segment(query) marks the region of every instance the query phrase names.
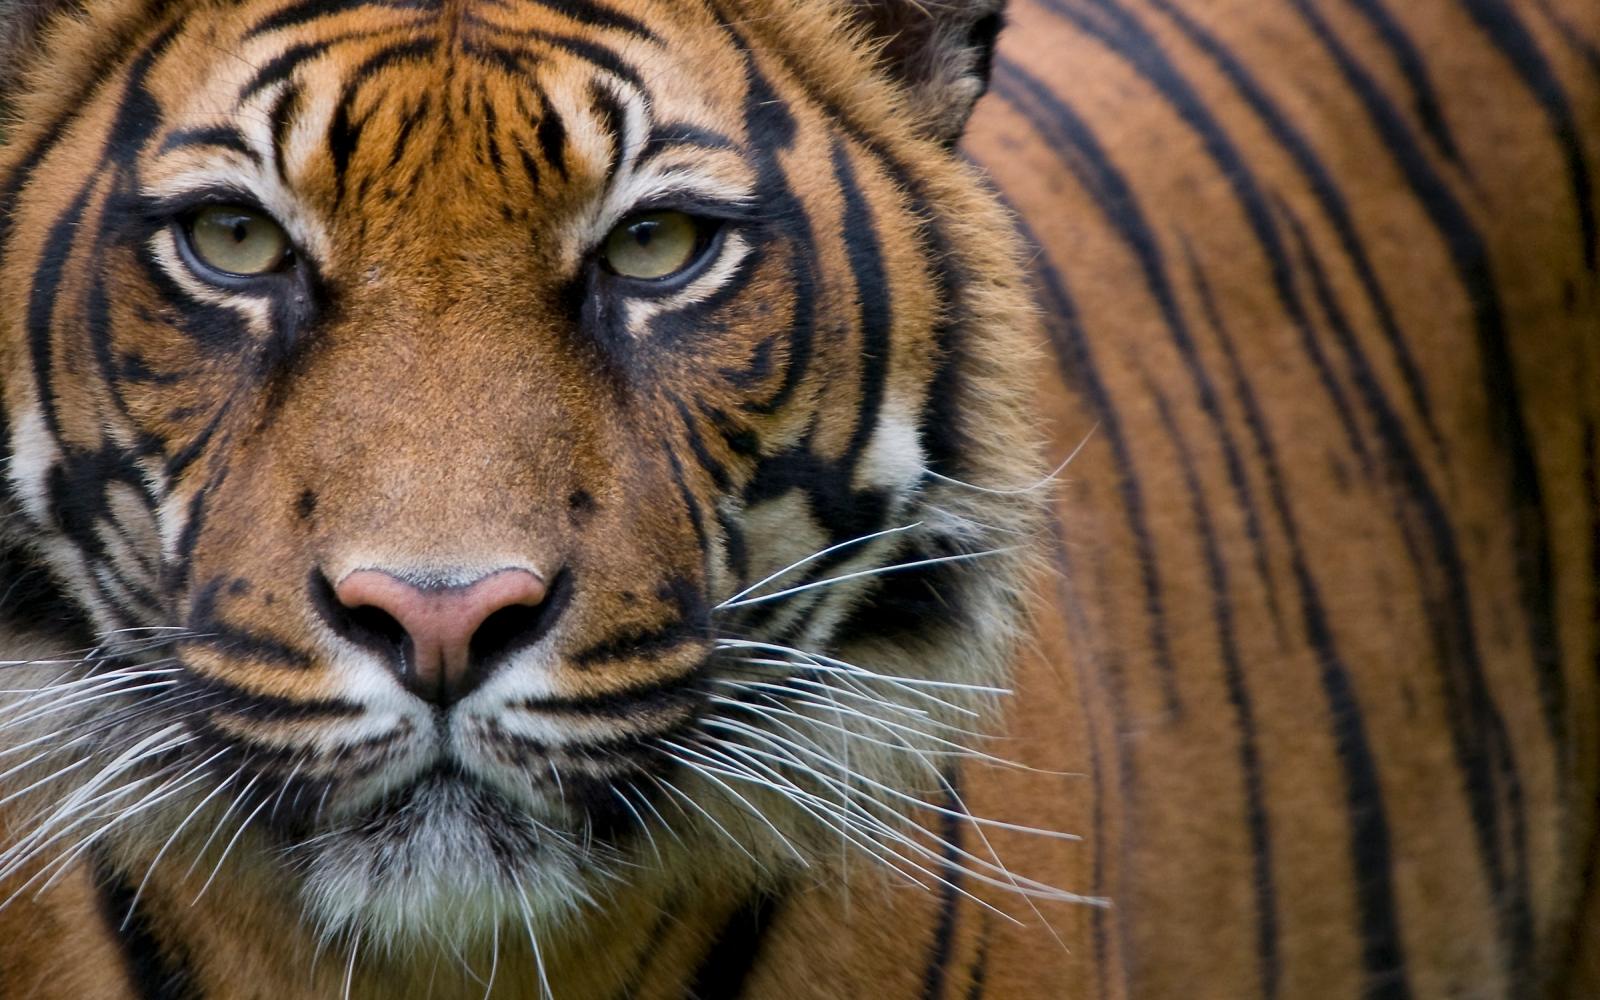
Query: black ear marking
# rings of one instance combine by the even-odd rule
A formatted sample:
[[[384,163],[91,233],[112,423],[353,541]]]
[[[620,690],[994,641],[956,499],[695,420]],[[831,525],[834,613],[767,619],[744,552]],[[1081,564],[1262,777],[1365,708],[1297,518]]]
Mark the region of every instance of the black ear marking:
[[[854,16],[882,46],[882,59],[886,68],[906,86],[929,134],[952,146],[959,139],[974,105],[987,89],[995,46],[1003,23],[1004,0],[850,0]]]

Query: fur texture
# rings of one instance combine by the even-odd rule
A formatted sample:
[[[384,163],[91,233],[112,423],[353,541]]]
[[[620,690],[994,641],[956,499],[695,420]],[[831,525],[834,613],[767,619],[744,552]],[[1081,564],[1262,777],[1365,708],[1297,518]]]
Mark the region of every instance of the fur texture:
[[[0,993],[41,997],[1056,997],[1577,997],[1593,995],[1600,597],[1598,184],[1600,11],[1588,0],[1430,4],[1040,0],[1015,5],[997,58],[998,4],[768,0],[521,3],[90,0],[80,6],[9,5],[2,61],[16,128],[0,151],[0,379],[6,420],[5,701],[0,707]],[[352,572],[375,569],[439,592],[507,567],[542,577],[546,599],[484,623],[463,686],[446,702],[410,686],[404,630],[339,596]],[[206,205],[243,205],[283,228],[293,255],[258,280],[219,274],[198,262],[191,230]],[[601,251],[620,224],[664,208],[701,219],[694,266],[661,283],[621,279]]]

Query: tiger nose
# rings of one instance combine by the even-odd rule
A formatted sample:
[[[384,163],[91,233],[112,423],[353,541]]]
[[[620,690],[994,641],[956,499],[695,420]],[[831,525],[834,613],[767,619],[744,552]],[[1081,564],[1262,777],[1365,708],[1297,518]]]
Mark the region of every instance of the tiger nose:
[[[462,698],[476,682],[477,669],[514,635],[537,628],[549,592],[543,579],[528,570],[502,569],[461,586],[422,586],[381,570],[370,569],[353,571],[340,581],[333,592],[350,629],[387,638],[391,663],[411,691],[442,708]]]

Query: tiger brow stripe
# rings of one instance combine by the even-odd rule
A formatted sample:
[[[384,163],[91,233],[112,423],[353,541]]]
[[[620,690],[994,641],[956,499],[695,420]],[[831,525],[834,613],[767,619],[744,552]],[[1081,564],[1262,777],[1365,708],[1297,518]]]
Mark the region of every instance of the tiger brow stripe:
[[[495,59],[532,75],[541,57],[527,48],[527,43],[544,46],[588,62],[626,82],[640,92],[648,89],[639,73],[613,49],[595,41],[550,31],[529,28],[518,32],[516,45],[471,38],[462,41],[462,52],[481,58]],[[469,14],[463,18],[467,25],[488,32],[498,31],[494,25]]]
[[[289,134],[299,113],[303,96],[302,88],[298,82],[291,81],[277,94],[269,112],[273,150],[273,163],[278,179],[285,184],[290,183],[290,172],[287,159]]]
[[[1394,888],[1391,837],[1376,764],[1350,678],[1301,543],[1265,415],[1260,410],[1224,327],[1214,328],[1232,373],[1234,394],[1245,409],[1258,457],[1267,472],[1269,493],[1288,542],[1307,643],[1317,654],[1319,678],[1328,707],[1330,734],[1336,748],[1345,794],[1350,850],[1350,870],[1359,876],[1354,879],[1363,965],[1368,978],[1370,1000],[1404,1000],[1412,995],[1405,973],[1404,949]],[[1051,324],[1063,375],[1069,384],[1085,386],[1121,469],[1124,494],[1139,495],[1131,457],[1120,430],[1109,392],[1096,378],[1087,335],[1075,322]],[[1053,148],[1099,154],[1084,122],[1062,102],[1051,99],[1021,67],[1003,58],[997,60],[996,93],[1020,109],[1044,134],[1059,133]],[[1149,227],[1132,192],[1124,183],[1111,198],[1097,185],[1089,184],[1102,211],[1112,214],[1111,222],[1128,240],[1136,237],[1125,232],[1127,224]],[[1043,270],[1047,288],[1056,280],[1052,269]],[[1149,565],[1153,558],[1153,546],[1141,561]],[[1147,281],[1162,280],[1157,272],[1147,275]],[[1078,135],[1059,135],[1061,129],[1070,129]],[[1013,78],[1027,90],[1020,94]]]
[[[1333,175],[1306,138],[1258,82],[1241,59],[1170,0],[1151,0],[1153,6],[1167,16],[1187,39],[1214,62],[1282,148],[1298,166],[1332,226],[1372,306],[1398,366],[1415,410],[1437,449],[1442,449],[1443,437],[1436,423],[1422,372],[1394,314],[1393,308],[1355,227],[1348,202]]]
[[[558,176],[565,181],[568,175],[566,164],[566,132],[562,117],[550,101],[548,95],[540,88],[541,115],[535,133],[535,137],[540,146],[546,164],[554,169]]]
[[[369,56],[351,72],[345,82],[328,127],[326,142],[333,165],[335,189],[333,203],[340,204],[345,197],[349,164],[360,141],[367,120],[351,120],[352,107],[361,87],[384,70],[398,64],[417,61],[436,52],[436,41],[423,38],[388,46]]]
[[[417,127],[427,116],[431,107],[432,93],[424,92],[402,118],[389,158],[389,171],[394,170],[401,162]]]
[[[602,174],[605,185],[609,187],[620,169],[630,138],[626,133],[627,117],[625,109],[612,89],[595,81],[590,86],[590,101],[599,118],[602,134],[608,138],[611,146],[607,164]]]
[[[248,41],[267,33],[305,26],[314,22],[354,11],[374,8],[391,11],[427,13],[437,10],[437,4],[428,0],[299,0],[261,20],[244,34],[243,40]]]
[[[542,0],[541,6],[588,27],[619,31],[653,42],[660,40],[658,35],[645,23],[610,6],[589,0]]]
[[[271,59],[256,72],[240,91],[235,103],[242,104],[247,103],[263,92],[290,79],[304,64],[322,57],[332,48],[344,42],[367,37],[366,32],[356,32],[331,37],[323,40],[293,45]]]
[[[208,147],[228,150],[239,153],[259,165],[261,161],[260,153],[250,145],[244,134],[236,128],[223,124],[203,127],[180,129],[169,134],[157,150],[158,156],[181,150]]]
[[[1579,216],[1583,255],[1586,267],[1593,273],[1596,269],[1600,243],[1591,178],[1585,152],[1579,137],[1581,132],[1565,90],[1536,41],[1516,13],[1502,0],[1460,0],[1478,26],[1509,63],[1535,98],[1549,121],[1551,137],[1563,150],[1573,196]]]

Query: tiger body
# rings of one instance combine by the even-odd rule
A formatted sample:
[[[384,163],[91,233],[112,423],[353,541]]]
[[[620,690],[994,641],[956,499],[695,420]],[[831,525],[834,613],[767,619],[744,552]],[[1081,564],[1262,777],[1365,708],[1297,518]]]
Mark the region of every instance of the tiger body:
[[[0,152],[0,368],[8,425],[6,717],[0,996],[49,998],[610,997],[1583,997],[1600,995],[1600,439],[1600,9],[1588,0],[1292,0],[1015,1],[962,147],[995,187],[948,150],[987,71],[992,4],[919,41],[919,13],[854,14],[801,3],[91,2],[59,19],[16,20],[15,126]],[[455,703],[394,681],[337,585],[367,567],[474,572],[525,563],[549,585],[537,612]],[[180,201],[244,188],[292,236],[298,262],[265,285],[205,285],[166,218]],[[727,216],[701,270],[648,295],[582,263],[616,219],[672,196]],[[730,652],[796,669],[799,681],[705,665]],[[656,770],[643,746],[671,749],[683,772]],[[920,60],[955,37],[954,69]],[[738,602],[807,583],[800,600]]]

